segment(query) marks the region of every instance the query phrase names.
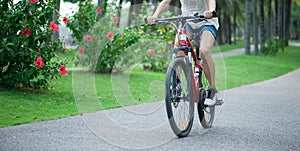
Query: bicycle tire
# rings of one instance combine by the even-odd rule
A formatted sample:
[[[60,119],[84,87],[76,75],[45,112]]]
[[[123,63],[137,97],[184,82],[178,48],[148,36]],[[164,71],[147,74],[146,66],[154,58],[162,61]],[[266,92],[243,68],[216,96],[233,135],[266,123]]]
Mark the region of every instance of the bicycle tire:
[[[201,82],[200,85],[201,85],[199,89],[199,99],[200,99],[198,104],[197,105],[197,109],[199,117],[200,122],[203,128],[211,128],[214,121],[215,111],[215,106],[208,106],[204,105],[204,103],[206,96],[206,92],[205,90],[208,86],[208,81],[205,76],[201,74],[199,78],[201,78]]]
[[[166,109],[169,121],[171,128],[175,134],[179,137],[184,137],[188,136],[188,135],[191,130],[193,124],[194,114],[194,99],[191,82],[191,69],[188,69],[187,65],[184,60],[181,56],[181,58],[176,58],[171,61],[168,67],[166,76],[165,89],[165,97]],[[180,79],[185,81],[181,81],[181,91],[182,89],[181,94],[177,88],[177,80],[178,76],[177,75],[179,70],[183,72],[184,76],[180,74]],[[177,96],[179,92],[179,96],[183,98],[178,100]],[[178,113],[175,111],[179,111],[183,108],[182,113]],[[184,88],[186,88],[186,92],[182,90]],[[186,107],[189,109],[185,110],[184,108]],[[177,115],[180,115],[178,120]],[[183,119],[179,119],[182,117],[183,117]]]

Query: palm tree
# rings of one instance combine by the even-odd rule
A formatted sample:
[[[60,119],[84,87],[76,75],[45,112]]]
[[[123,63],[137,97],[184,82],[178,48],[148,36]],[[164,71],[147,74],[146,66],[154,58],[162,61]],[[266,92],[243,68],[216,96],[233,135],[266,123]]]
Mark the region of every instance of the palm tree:
[[[283,39],[283,30],[284,32],[283,27],[284,29],[283,24],[284,24],[283,19],[283,15],[284,11],[283,13],[284,9],[283,11],[284,7],[284,0],[278,0],[278,15],[277,13],[278,17],[277,15],[278,19],[278,35],[281,40]]]
[[[268,20],[267,22],[267,26],[266,30],[267,34],[266,33],[267,37],[266,40],[269,41],[271,37],[272,27],[272,25],[271,27],[273,21],[272,14],[272,0],[268,0],[268,2],[267,6],[268,12],[267,17],[268,15],[267,20]]]
[[[252,3],[253,1],[253,26],[254,32],[253,30],[254,34],[254,38],[253,36],[254,40],[254,48],[256,56],[258,53],[258,24],[257,9],[257,0],[253,0]]]
[[[285,22],[284,20],[285,24],[285,32],[284,30],[285,34],[283,35],[285,35],[284,39],[285,41],[285,45],[288,46],[288,40],[290,37],[290,29],[291,17],[292,1],[293,0],[286,0],[285,5]]]
[[[246,55],[250,55],[250,21],[251,17],[250,8],[250,0],[246,0],[246,7],[245,5],[246,11],[245,27],[245,52]]]
[[[264,50],[265,38],[265,30],[264,23],[265,25],[264,20],[264,0],[260,0],[259,6],[260,12],[260,48],[262,53],[264,53],[265,49]]]

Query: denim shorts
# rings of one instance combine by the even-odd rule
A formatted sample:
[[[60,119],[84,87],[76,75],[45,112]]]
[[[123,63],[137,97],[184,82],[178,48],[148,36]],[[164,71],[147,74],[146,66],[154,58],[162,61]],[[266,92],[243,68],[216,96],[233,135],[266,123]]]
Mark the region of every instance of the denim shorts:
[[[213,25],[205,25],[197,29],[193,29],[189,24],[186,24],[186,29],[189,33],[194,34],[198,33],[200,36],[204,30],[207,30],[211,32],[215,39],[216,39],[217,30],[216,29]],[[199,37],[196,37],[196,39],[199,39]]]

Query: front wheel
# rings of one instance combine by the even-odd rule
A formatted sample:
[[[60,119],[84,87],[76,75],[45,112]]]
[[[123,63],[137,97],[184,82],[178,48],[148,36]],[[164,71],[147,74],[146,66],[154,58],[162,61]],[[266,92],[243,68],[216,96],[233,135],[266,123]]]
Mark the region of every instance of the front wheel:
[[[194,100],[191,82],[191,74],[190,70],[185,62],[184,58],[176,58],[171,61],[167,70],[165,86],[165,100],[167,113],[170,125],[174,133],[179,137],[184,137],[188,135],[192,127],[194,115]]]

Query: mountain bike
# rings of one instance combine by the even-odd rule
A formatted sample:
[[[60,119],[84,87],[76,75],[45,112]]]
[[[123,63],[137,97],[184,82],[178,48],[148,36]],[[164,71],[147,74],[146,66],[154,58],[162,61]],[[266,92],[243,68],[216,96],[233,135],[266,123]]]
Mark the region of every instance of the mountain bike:
[[[200,57],[199,56],[199,49],[197,46],[193,47],[191,40],[187,35],[186,28],[187,21],[199,21],[197,22],[207,21],[203,15],[195,15],[193,16],[182,16],[166,18],[161,18],[156,20],[156,24],[166,25],[169,24],[173,25],[176,30],[179,44],[178,48],[174,48],[173,53],[173,58],[169,64],[166,74],[165,89],[165,101],[167,114],[171,128],[175,134],[179,137],[186,137],[190,132],[192,128],[194,117],[194,103],[196,103],[200,122],[203,128],[211,128],[214,120],[215,110],[215,106],[210,106],[204,105],[204,101],[206,97],[206,89],[208,86],[208,82],[206,78],[203,74],[204,73]],[[218,100],[216,105],[222,105],[222,100]],[[179,51],[183,52],[182,55],[178,55]],[[145,19],[146,23],[147,21],[146,17]]]

